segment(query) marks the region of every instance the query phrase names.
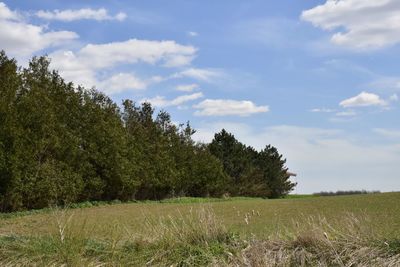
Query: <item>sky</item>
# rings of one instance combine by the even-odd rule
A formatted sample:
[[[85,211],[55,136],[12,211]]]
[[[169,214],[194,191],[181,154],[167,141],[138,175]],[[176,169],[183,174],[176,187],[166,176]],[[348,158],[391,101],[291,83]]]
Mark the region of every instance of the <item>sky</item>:
[[[400,0],[306,0],[292,1],[254,0],[250,1],[228,0],[215,1],[169,0],[126,1],[118,0],[100,1],[14,0],[0,2],[0,46],[8,55],[17,59],[20,65],[26,66],[32,56],[48,55],[51,59],[51,67],[59,71],[65,79],[88,88],[95,87],[119,103],[124,99],[131,99],[138,103],[149,100],[158,110],[167,110],[175,123],[189,122],[197,131],[193,139],[203,142],[211,141],[214,134],[224,128],[242,142],[259,150],[272,143],[287,160],[287,167],[297,174],[295,193],[361,189],[387,191],[400,191],[400,173],[397,168],[400,162]]]

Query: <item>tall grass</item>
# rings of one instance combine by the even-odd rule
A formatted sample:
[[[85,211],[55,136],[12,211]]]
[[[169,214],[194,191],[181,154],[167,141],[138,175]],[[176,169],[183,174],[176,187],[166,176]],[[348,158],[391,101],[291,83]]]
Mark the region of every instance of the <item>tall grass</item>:
[[[295,231],[278,233],[276,236],[266,240],[260,240],[254,239],[249,241],[247,247],[242,251],[243,259],[243,263],[248,266],[372,266],[400,266],[400,246],[394,244],[396,240],[386,240],[381,238],[368,227],[368,217],[358,218],[350,214],[342,220],[342,225],[334,227],[324,218],[316,218],[310,217],[308,225],[298,226]],[[391,250],[389,243],[396,249]]]
[[[122,204],[154,204],[156,205],[161,203],[166,204],[195,204],[220,202],[224,202],[242,200],[252,200],[261,199],[263,198],[245,197],[226,197],[222,198],[200,197],[176,197],[172,198],[168,198],[160,200],[137,200],[125,201],[123,202],[119,200],[105,201],[88,201],[76,203],[71,203],[62,208],[69,209],[76,209],[89,208],[101,206],[117,205]],[[0,213],[0,219],[7,219],[26,216],[37,214],[48,213],[52,213],[54,208],[50,207],[50,208],[35,209],[20,211]],[[312,195],[307,195],[308,197],[312,197]],[[290,198],[297,198],[295,197],[287,197]]]
[[[400,266],[400,239],[383,239],[369,228],[368,217],[357,217],[351,214],[342,219],[340,224],[333,224],[322,217],[309,217],[307,223],[300,225],[294,222],[294,227],[280,230],[268,238],[260,239],[255,236],[249,237],[233,233],[215,214],[211,206],[204,205],[184,215],[157,217],[153,215],[146,215],[143,221],[145,232],[140,232],[127,225],[120,224],[116,221],[109,224],[102,239],[94,239],[92,233],[93,229],[86,224],[84,220],[77,220],[74,210],[54,208],[49,226],[53,230],[47,235],[36,235],[32,230],[32,235],[26,236],[9,235],[0,237],[0,266]],[[256,211],[247,213],[257,216]],[[247,223],[242,227],[249,227]]]

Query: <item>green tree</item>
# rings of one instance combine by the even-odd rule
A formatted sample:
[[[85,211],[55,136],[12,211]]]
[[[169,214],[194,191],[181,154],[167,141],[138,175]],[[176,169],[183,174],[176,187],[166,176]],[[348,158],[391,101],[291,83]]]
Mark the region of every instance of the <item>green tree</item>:
[[[264,176],[265,181],[270,189],[270,193],[269,197],[273,198],[277,198],[286,195],[293,190],[296,184],[290,181],[290,177],[287,171],[288,170],[285,165],[286,161],[281,154],[279,154],[277,149],[271,145],[267,145],[265,148],[258,153],[258,164],[257,164],[262,171]]]
[[[295,184],[290,181],[285,164],[286,162],[278,152],[276,148],[269,145],[264,149],[259,152],[251,147],[247,147],[241,143],[231,134],[222,129],[220,133],[215,134],[214,138],[209,145],[210,152],[215,156],[220,159],[224,167],[224,171],[230,176],[230,192],[235,195],[265,197],[276,198],[286,195],[294,188]]]
[[[16,109],[16,105],[18,101],[22,82],[16,62],[14,59],[9,59],[3,50],[0,53],[0,210],[10,210],[22,205],[22,200],[17,188],[20,184],[21,174],[19,170],[18,161],[15,156],[17,147],[17,136],[22,134],[22,129],[17,124],[18,115]]]
[[[177,196],[211,196],[218,197],[227,192],[235,195],[273,197],[279,197],[288,193],[294,186],[288,178],[285,161],[275,148],[270,146],[259,152],[241,143],[231,134],[223,130],[215,135],[214,140],[208,145],[194,142],[192,138],[195,131],[188,122],[178,126],[173,123],[168,112],[161,110],[156,114],[150,103],[143,103],[137,107],[132,100],[123,100],[122,109],[109,97],[93,88],[89,90],[64,81],[59,73],[49,68],[50,62],[47,57],[34,57],[27,68],[20,69],[14,59],[9,59],[4,52],[0,52],[0,212],[45,207],[51,204],[65,205],[72,202],[92,200],[105,200],[158,199]]]

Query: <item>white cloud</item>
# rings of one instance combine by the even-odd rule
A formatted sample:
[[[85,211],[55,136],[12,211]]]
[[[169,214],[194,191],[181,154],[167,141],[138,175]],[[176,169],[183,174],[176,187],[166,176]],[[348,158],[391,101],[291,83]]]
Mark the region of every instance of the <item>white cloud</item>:
[[[128,64],[133,64],[141,62],[154,65],[158,63],[168,65],[172,61],[176,66],[177,60],[175,58],[181,59],[183,57],[189,60],[183,64],[188,63],[195,54],[197,50],[193,47],[180,45],[173,41],[155,41],[131,39],[123,42],[116,42],[104,44],[88,44],[81,49],[75,52],[71,51],[56,51],[50,54],[52,68],[59,70],[60,74],[67,80],[88,87],[97,86],[105,88],[107,84],[113,89],[104,89],[111,93],[115,93],[130,89],[141,89],[146,87],[146,84],[159,82],[166,79],[156,76],[145,82],[131,75],[115,76],[105,80],[99,80],[96,74],[100,71],[108,71],[117,65]]]
[[[177,78],[186,77],[192,78],[197,80],[209,82],[218,77],[222,76],[222,75],[221,71],[208,69],[190,68],[173,75],[173,77]]]
[[[303,11],[301,17],[303,20],[311,22],[314,26],[319,27],[325,30],[336,31],[331,37],[331,41],[336,44],[360,50],[373,49],[381,48],[385,46],[395,44],[400,42],[400,2],[396,0],[376,0],[372,1],[360,0],[327,0],[326,3],[317,6],[311,9]]]
[[[195,84],[185,84],[176,86],[176,90],[178,91],[187,92],[191,92],[196,89],[199,88],[199,85],[194,83]]]
[[[189,65],[194,58],[195,57],[194,52],[192,53],[190,53],[178,55],[174,55],[168,58],[167,59],[164,64],[163,66],[166,67],[178,67],[182,66]],[[193,55],[190,55],[191,54]]]
[[[120,12],[118,13],[113,17],[117,20],[122,21],[126,19],[127,17],[126,13]]]
[[[21,16],[16,12],[11,10],[7,7],[5,3],[1,2],[0,3],[0,19],[5,20],[20,20],[21,18]]]
[[[270,107],[266,106],[256,106],[253,102],[249,101],[242,101],[223,99],[207,99],[192,107],[198,109],[194,114],[198,116],[222,116],[231,115],[248,116],[252,114],[268,112]]]
[[[200,92],[196,93],[187,95],[183,95],[179,96],[174,99],[170,100],[165,99],[165,97],[161,96],[157,96],[153,98],[143,99],[139,102],[149,102],[153,105],[157,107],[177,106],[181,105],[187,102],[195,100],[203,97],[203,94]]]
[[[198,33],[193,31],[189,31],[188,34],[189,36],[194,37],[198,36]]]
[[[125,13],[121,12],[113,16],[109,15],[107,10],[103,8],[97,9],[86,8],[82,9],[74,10],[69,9],[65,10],[61,10],[47,11],[41,10],[36,13],[36,16],[43,19],[50,20],[71,21],[87,19],[88,20],[95,20],[99,21],[106,20],[116,20],[120,21],[124,20],[127,16]]]
[[[95,69],[91,66],[89,62],[82,61],[76,54],[71,51],[63,51],[59,50],[52,53],[48,56],[51,58],[51,68],[58,70],[63,78],[67,81],[75,82],[73,83],[81,85],[88,87],[92,87],[97,84],[96,75]]]
[[[147,86],[147,82],[144,81],[140,79],[132,74],[128,73],[118,73],[105,80],[101,81],[98,85],[98,89],[99,89],[109,94],[114,94],[122,92],[128,90],[138,90],[145,89]]]
[[[65,44],[65,42],[78,38],[78,36],[75,32],[67,31],[46,31],[45,26],[38,26],[24,22],[21,15],[9,9],[4,3],[0,2],[0,49],[4,50],[8,53],[14,56],[19,57],[29,56],[33,53],[44,49],[50,47]]]
[[[203,97],[203,95],[200,91],[199,93],[189,94],[191,95],[185,95],[179,96],[173,100],[171,102],[172,105],[179,105],[189,101],[195,100]]]
[[[310,111],[316,113],[331,113],[336,111],[334,109],[324,108],[313,108],[315,109],[311,109]]]
[[[120,73],[112,74],[108,77],[99,79],[97,72],[103,68],[96,68],[87,61],[83,61],[79,56],[71,51],[57,51],[49,55],[51,59],[51,67],[57,69],[65,80],[74,82],[76,84],[90,88],[95,86],[100,90],[109,94],[115,94],[130,90],[139,90],[146,89],[149,85],[163,81],[162,77],[156,76],[147,79],[142,79],[131,73]]]
[[[391,101],[396,102],[400,99],[399,98],[397,94],[394,94],[390,96],[389,99]]]
[[[150,80],[151,83],[158,83],[162,82],[169,79],[167,78],[169,77],[164,77],[157,75],[150,78]]]
[[[89,60],[91,65],[93,65],[97,68],[101,68],[110,67],[120,63],[133,63],[142,62],[150,64],[154,64],[162,61],[165,65],[174,67],[188,65],[195,55],[197,49],[192,46],[187,46],[181,45],[173,41],[156,41],[131,39],[123,42],[115,42],[103,44],[89,44],[82,48],[78,53],[82,60]]]
[[[351,107],[356,107],[375,106],[386,106],[387,104],[386,102],[377,95],[372,93],[363,92],[358,95],[345,100],[341,101],[339,105],[346,108]]]
[[[293,126],[294,125],[278,125],[259,130],[242,123],[221,122],[212,124],[205,124],[196,128],[197,131],[193,137],[198,141],[208,142],[212,140],[214,133],[219,131],[223,128],[234,134],[237,139],[258,149],[262,149],[268,144],[273,144],[287,160],[287,165],[290,169],[298,174],[297,180],[298,184],[297,193],[310,193],[322,191],[328,191],[358,189],[390,191],[395,190],[400,190],[398,180],[398,162],[400,162],[400,147],[398,143],[384,144],[373,142],[362,143],[358,137],[341,130]]]
[[[163,107],[167,106],[169,101],[164,98],[166,97],[160,96],[155,96],[157,97],[141,99],[140,101],[141,103],[146,102],[148,102],[152,104],[153,106],[158,107]]]

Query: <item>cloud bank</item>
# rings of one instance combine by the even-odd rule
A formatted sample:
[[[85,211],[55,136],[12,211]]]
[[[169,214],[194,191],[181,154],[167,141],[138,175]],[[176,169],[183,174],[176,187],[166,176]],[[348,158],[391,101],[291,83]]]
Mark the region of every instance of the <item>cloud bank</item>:
[[[8,53],[12,55],[21,57],[26,56],[30,56],[32,53],[40,51],[49,47],[53,47],[62,45],[69,41],[76,40],[79,36],[75,32],[69,31],[49,31],[43,26],[39,26],[28,23],[24,21],[23,16],[16,12],[9,9],[4,3],[0,2],[0,39],[1,49],[4,49]]]
[[[371,1],[361,0],[327,0],[325,4],[319,5],[311,9],[303,11],[301,15],[302,20],[310,22],[315,26],[334,33],[331,37],[331,41],[335,44],[351,48],[357,50],[363,50],[378,49],[389,45],[393,45],[400,42],[400,2],[396,0],[375,0]]]

